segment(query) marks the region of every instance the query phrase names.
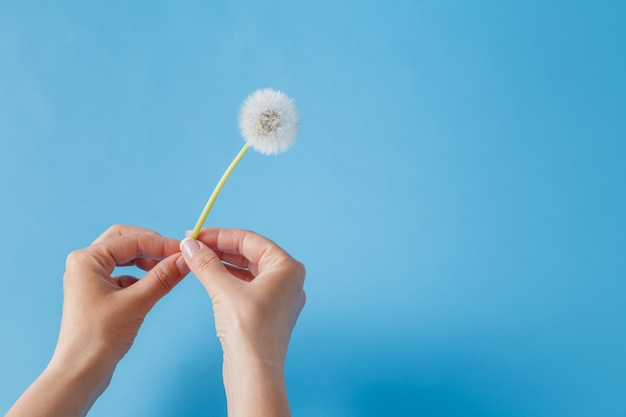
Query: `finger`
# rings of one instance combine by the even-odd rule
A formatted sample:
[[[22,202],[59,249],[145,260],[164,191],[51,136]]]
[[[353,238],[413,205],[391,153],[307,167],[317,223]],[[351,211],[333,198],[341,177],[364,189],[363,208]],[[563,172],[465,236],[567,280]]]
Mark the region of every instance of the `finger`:
[[[155,267],[161,260],[162,259],[160,259],[139,258],[134,261],[134,265],[144,271],[148,271]]]
[[[135,266],[145,271],[148,271],[154,267],[162,258],[151,259],[143,258],[137,258],[127,263],[115,266],[124,267]]]
[[[247,282],[251,282],[254,278],[254,274],[253,276],[248,269],[244,269],[237,266],[232,265],[228,263],[223,263],[223,264],[228,271],[234,276],[242,280]]]
[[[173,289],[188,273],[189,269],[181,255],[177,253],[166,258],[160,262],[143,277],[126,290],[126,295],[134,298],[134,302],[144,303],[149,310],[159,300]]]
[[[248,267],[253,275],[257,275],[259,271],[275,262],[291,258],[284,250],[270,240],[260,235],[250,231],[235,229],[225,229],[210,228],[202,230],[198,238],[201,241],[211,248],[223,253],[237,256],[241,256],[248,260]]]
[[[214,248],[212,250],[217,254],[220,259],[225,262],[236,266],[245,269],[249,269],[250,265],[249,260],[245,256],[233,253],[223,252]],[[185,234],[186,237],[191,237],[192,231],[186,231]],[[208,230],[207,228],[203,230]]]
[[[237,282],[232,276],[215,252],[201,242],[191,238],[186,238],[181,241],[180,248],[183,256],[187,264],[196,277],[198,278],[208,291],[210,296],[213,297],[222,289],[233,285],[233,282]]]
[[[120,288],[126,288],[132,285],[138,281],[139,280],[135,277],[128,275],[123,275],[121,276],[113,277],[113,279],[117,284]]]
[[[249,269],[250,263],[247,258],[241,255],[232,254],[224,252],[217,250],[213,250],[216,254],[222,261],[235,266],[239,268],[245,269]]]
[[[92,243],[92,245],[99,243],[111,237],[127,234],[148,234],[157,236],[161,236],[158,233],[152,230],[144,228],[134,226],[122,225],[117,224],[110,227]]]
[[[133,264],[135,260],[144,258],[158,260],[179,252],[178,241],[174,239],[166,238],[157,235],[143,234],[127,234],[109,238],[95,245],[82,250],[88,253],[105,269],[108,274],[112,273],[115,267]]]

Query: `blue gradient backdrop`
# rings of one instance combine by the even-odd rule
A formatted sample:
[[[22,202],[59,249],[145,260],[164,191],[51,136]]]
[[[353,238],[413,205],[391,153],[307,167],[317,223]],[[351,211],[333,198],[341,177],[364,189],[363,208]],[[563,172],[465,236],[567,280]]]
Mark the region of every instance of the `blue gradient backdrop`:
[[[213,186],[242,144],[235,121],[241,101],[256,88],[274,87],[295,98],[303,128],[293,149],[275,158],[249,153],[226,187],[208,221],[211,225],[252,229],[272,238],[306,264],[308,304],[293,335],[286,375],[295,416],[626,416],[626,3],[619,1],[343,1],[76,1],[54,2],[5,0],[0,3],[0,280],[0,412],[4,412],[45,366],[53,350],[60,321],[64,264],[68,252],[86,245],[113,223],[140,225],[177,238],[192,227]],[[90,416],[225,416],[220,347],[214,333],[210,299],[191,275],[151,312],[130,354],[121,362],[110,387],[93,408]]]

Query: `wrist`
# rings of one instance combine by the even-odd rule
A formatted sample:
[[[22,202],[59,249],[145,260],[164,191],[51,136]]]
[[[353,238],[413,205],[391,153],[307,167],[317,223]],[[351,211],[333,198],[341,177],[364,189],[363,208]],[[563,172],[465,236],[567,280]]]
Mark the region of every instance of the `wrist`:
[[[59,370],[83,378],[99,382],[109,377],[115,368],[117,363],[105,355],[96,353],[86,349],[77,348],[73,349],[60,349],[58,345],[47,368],[53,371]]]
[[[8,413],[6,417],[61,416],[85,416],[88,410],[107,387],[111,377],[113,369],[107,374],[103,374],[89,367],[79,366],[78,362],[74,363],[63,361],[53,358],[44,371],[22,395]]]
[[[229,372],[228,377],[235,379],[241,379],[250,375],[261,375],[272,380],[284,380],[284,360],[264,357],[254,353],[242,352],[240,351],[234,354],[229,352],[224,352],[224,370]]]
[[[94,354],[85,349],[63,350],[57,348],[44,373],[56,375],[63,375],[68,383],[78,383],[94,397],[93,401],[104,392],[111,380],[116,364],[102,355]]]
[[[44,371],[44,374],[56,378],[60,378],[69,386],[79,386],[86,396],[87,395],[95,401],[108,387],[116,366],[104,366],[100,363],[96,362],[62,360],[58,358],[53,358]]]
[[[228,417],[234,417],[254,415],[261,417],[270,416],[277,417],[290,416],[284,371],[284,361],[269,359],[253,354],[239,352],[234,354],[224,352],[223,376],[228,406]]]

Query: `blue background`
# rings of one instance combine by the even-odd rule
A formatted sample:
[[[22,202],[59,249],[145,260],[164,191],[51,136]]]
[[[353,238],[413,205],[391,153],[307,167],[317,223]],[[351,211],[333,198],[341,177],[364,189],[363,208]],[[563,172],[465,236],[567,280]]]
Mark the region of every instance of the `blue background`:
[[[0,6],[0,253],[2,288],[0,292],[0,412],[4,412],[45,366],[55,346],[61,312],[64,263],[68,252],[87,245],[112,223],[140,225],[177,238],[193,226],[214,184],[243,143],[237,129],[238,108],[245,97],[258,88],[273,87],[293,96],[302,118],[301,132],[292,150],[273,158],[250,152],[230,179],[209,218],[209,225],[252,229],[270,237],[306,264],[308,303],[293,334],[286,372],[292,407],[295,416],[626,416],[626,3],[619,1],[358,1],[354,0],[181,2],[70,1],[60,2],[3,0]],[[210,299],[192,275],[151,311],[130,353],[120,364],[110,387],[93,408],[90,416],[225,416],[220,347],[214,333]]]

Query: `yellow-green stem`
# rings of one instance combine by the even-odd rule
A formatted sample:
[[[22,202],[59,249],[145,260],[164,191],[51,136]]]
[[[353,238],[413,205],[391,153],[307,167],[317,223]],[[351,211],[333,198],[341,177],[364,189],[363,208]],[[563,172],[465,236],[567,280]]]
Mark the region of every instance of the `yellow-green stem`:
[[[224,173],[213,191],[202,212],[192,232],[190,237],[197,239],[205,221],[214,203],[226,182],[235,168],[249,149],[249,145],[246,143],[231,163]]]

